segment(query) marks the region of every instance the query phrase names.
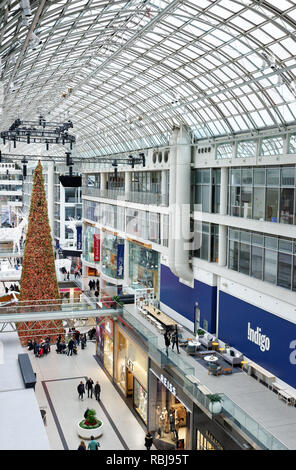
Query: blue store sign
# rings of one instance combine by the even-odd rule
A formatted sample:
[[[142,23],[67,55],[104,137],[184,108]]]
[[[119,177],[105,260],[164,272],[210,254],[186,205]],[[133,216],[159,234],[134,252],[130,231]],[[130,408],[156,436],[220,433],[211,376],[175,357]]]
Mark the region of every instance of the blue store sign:
[[[123,277],[124,271],[124,244],[118,244],[117,249],[117,277]]]
[[[77,239],[77,250],[82,250],[82,226],[78,226],[76,227]]]
[[[291,386],[296,387],[296,325],[275,315],[223,292],[219,292],[219,330],[218,335],[220,339],[230,344],[256,363],[260,365]]]

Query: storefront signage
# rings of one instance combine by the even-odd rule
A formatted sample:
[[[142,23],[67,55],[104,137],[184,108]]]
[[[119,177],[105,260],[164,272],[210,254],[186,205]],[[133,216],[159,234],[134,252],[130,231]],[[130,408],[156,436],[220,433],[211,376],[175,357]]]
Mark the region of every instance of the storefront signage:
[[[168,379],[161,374],[160,376],[160,380],[167,389],[174,395],[176,395],[176,389]]]
[[[98,234],[94,234],[94,261],[100,261],[100,235]]]
[[[218,450],[224,450],[221,444],[213,435],[213,434],[209,433],[211,432],[207,430],[206,433],[206,437],[208,437]]]
[[[124,266],[124,244],[119,244],[117,248],[117,277],[121,277],[123,276]]]
[[[77,239],[77,250],[82,250],[82,226],[78,226],[76,227]]]
[[[270,347],[270,338],[265,335],[261,334],[261,328],[257,327],[256,330],[252,329],[250,325],[250,322],[248,322],[248,340],[256,344],[260,347],[261,352],[269,351]]]

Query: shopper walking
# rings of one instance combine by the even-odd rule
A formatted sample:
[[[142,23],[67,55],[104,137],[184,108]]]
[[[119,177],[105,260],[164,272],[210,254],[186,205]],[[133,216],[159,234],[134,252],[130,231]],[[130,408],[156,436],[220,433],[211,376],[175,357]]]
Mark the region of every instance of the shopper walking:
[[[79,451],[83,451],[86,450],[86,445],[84,441],[81,441],[79,446],[77,450]]]
[[[88,450],[98,450],[98,449],[100,446],[99,442],[95,441],[94,436],[91,436],[91,439],[88,445]]]
[[[86,383],[86,387],[88,394],[88,399],[89,397],[90,392],[91,394],[91,399],[93,396],[93,387],[94,383],[92,379],[90,378],[89,377]]]
[[[151,431],[148,431],[145,437],[145,446],[147,450],[150,450],[153,443],[153,438],[150,432]]]
[[[72,356],[74,346],[74,342],[72,338],[69,340],[68,347],[68,351],[67,355],[70,356],[68,355]]]
[[[164,334],[164,337],[166,349],[166,353],[168,356],[168,351],[170,344],[170,333],[168,329],[167,329]]]
[[[85,387],[82,381],[81,381],[77,388],[78,394],[80,399],[83,400],[83,396],[85,392]]]
[[[81,349],[84,349],[86,346],[87,341],[86,334],[82,334],[84,335],[81,335]]]
[[[180,354],[179,347],[179,340],[177,326],[174,329],[174,330],[172,334],[172,350],[174,350],[174,346],[176,345],[176,347],[178,354]]]
[[[101,388],[99,382],[97,381],[94,388],[95,399],[99,402],[100,402],[100,398]]]

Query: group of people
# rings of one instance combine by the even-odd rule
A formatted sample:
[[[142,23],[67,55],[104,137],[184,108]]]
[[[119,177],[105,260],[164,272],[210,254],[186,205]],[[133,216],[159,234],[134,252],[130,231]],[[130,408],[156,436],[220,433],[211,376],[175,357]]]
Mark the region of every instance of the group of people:
[[[85,385],[82,380],[77,387],[78,394],[78,398],[82,400],[83,400],[83,396],[86,392],[87,389],[88,398],[93,398],[93,393],[95,397],[95,398],[98,402],[100,401],[100,397],[101,389],[100,385],[98,381],[97,380],[95,385],[94,382],[91,378],[87,378]]]
[[[59,335],[57,341],[56,345],[57,347],[56,352],[61,354],[65,353],[69,356],[71,356],[78,353],[78,347],[81,343],[81,349],[85,349],[87,342],[86,334],[81,334],[80,331],[79,331],[74,328],[70,328],[69,331],[69,339],[67,345],[65,341],[62,341],[62,335]]]
[[[86,445],[84,441],[81,441],[77,450],[81,451],[88,450],[98,450],[99,446],[100,448],[100,444],[99,442],[95,440],[94,436],[91,436],[91,438],[87,448],[86,449]]]
[[[8,293],[10,292],[8,291],[11,291],[20,292],[19,287],[17,284],[11,284],[9,288],[5,286],[5,292]]]
[[[28,342],[27,347],[28,345],[28,350],[33,350],[36,357],[42,357],[43,355],[47,355],[50,351],[50,339],[49,337],[45,337],[47,338],[41,340],[39,344],[35,339],[35,337],[32,341],[31,338]]]
[[[179,343],[178,330],[176,325],[172,333],[170,330],[170,329],[167,328],[164,334],[164,337],[166,349],[166,353],[168,356],[168,350],[171,343],[172,343],[172,349],[173,351],[176,344],[176,348],[179,355],[180,354],[179,347]]]
[[[96,281],[94,280],[90,280],[88,284],[90,291],[92,290],[96,290],[99,291],[100,289],[100,283],[98,279]]]

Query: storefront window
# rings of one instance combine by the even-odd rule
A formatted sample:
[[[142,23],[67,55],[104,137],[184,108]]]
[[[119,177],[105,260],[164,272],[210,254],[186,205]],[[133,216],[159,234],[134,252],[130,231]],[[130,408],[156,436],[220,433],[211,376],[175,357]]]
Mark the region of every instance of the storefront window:
[[[115,333],[116,337],[115,346],[115,379],[116,383],[126,397],[132,399],[132,404],[135,410],[140,416],[146,425],[147,423],[147,376],[148,358],[146,353],[141,349],[139,345],[122,330],[120,326],[116,325]]]
[[[159,274],[159,253],[155,251],[136,245],[132,243],[129,243],[129,276],[133,285],[137,285],[139,284],[144,287],[150,288],[154,288],[156,294],[158,292]]]
[[[109,234],[105,233],[102,246],[102,272],[107,275],[115,279],[122,279],[124,274],[124,240],[114,235]]]
[[[163,384],[158,378],[157,381],[156,405],[154,410],[155,416],[155,438],[162,440],[162,447],[169,449],[175,448],[184,449],[188,449],[190,445],[189,439],[190,419],[190,413],[174,394],[167,388]]]
[[[98,235],[100,232],[100,230],[96,228],[89,225],[85,224],[83,234],[83,256],[87,261],[91,262],[95,262],[94,257],[95,240],[94,235]]]
[[[134,407],[137,412],[141,417],[145,424],[147,423],[147,408],[148,396],[147,392],[135,378],[134,380]]]
[[[104,326],[104,366],[111,376],[113,376],[113,322],[111,319],[105,321]]]

